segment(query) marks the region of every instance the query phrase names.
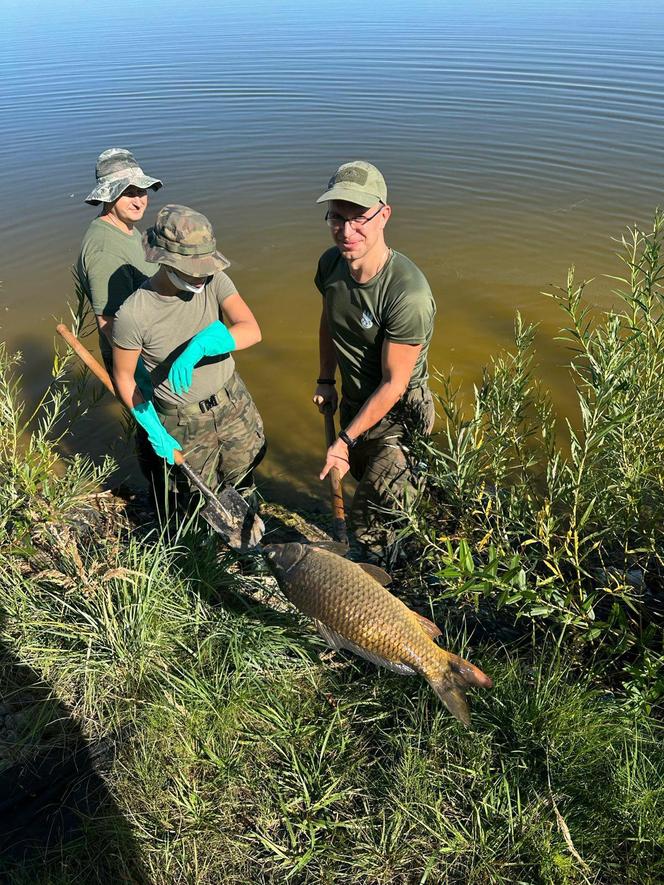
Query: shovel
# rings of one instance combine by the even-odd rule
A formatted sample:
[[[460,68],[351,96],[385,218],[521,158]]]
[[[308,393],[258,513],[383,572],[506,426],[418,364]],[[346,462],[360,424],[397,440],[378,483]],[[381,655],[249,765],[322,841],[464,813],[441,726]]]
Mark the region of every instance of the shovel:
[[[341,479],[337,468],[333,466],[329,472],[331,500],[333,520],[333,535],[335,540],[348,547],[348,537],[345,516],[343,494]],[[327,403],[324,407],[324,413],[326,443],[327,449],[336,441],[336,434],[334,417],[331,405]]]
[[[179,450],[173,450],[174,461],[187,477],[190,482],[200,490],[206,501],[206,505],[201,511],[201,515],[228,546],[243,553],[258,544],[262,537],[265,529],[262,520],[254,513],[241,495],[231,486],[216,494],[204,481],[197,471],[192,468]],[[109,374],[105,369],[69,329],[65,324],[58,324],[56,330],[96,377],[100,380],[111,394],[117,395]]]

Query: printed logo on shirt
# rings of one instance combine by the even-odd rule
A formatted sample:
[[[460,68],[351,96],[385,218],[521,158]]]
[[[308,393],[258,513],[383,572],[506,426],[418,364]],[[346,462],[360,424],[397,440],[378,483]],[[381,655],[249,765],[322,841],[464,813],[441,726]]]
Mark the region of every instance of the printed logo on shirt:
[[[374,320],[369,310],[365,309],[362,314],[360,321],[361,326],[365,329],[369,329],[374,325]]]

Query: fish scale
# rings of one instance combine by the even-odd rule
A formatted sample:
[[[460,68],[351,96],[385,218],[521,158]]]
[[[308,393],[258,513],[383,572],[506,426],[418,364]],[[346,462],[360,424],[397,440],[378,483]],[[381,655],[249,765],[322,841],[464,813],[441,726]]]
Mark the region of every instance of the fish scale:
[[[288,543],[265,546],[262,551],[270,563],[285,595],[297,608],[316,622],[322,635],[337,648],[347,648],[377,663],[404,672],[417,672],[423,676],[452,713],[465,724],[469,724],[469,714],[463,691],[465,685],[492,686],[490,678],[468,662],[437,645],[432,637],[441,634],[436,626],[412,611],[360,565],[335,553],[313,545]]]

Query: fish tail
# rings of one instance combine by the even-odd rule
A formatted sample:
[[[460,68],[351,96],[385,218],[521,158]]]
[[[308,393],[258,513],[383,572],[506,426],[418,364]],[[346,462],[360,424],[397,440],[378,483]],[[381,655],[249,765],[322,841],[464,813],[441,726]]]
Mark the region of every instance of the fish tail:
[[[455,655],[441,650],[444,657],[441,661],[441,666],[436,674],[425,674],[425,677],[437,695],[451,713],[467,727],[470,723],[470,714],[465,695],[465,688],[470,685],[488,688],[492,686],[492,680],[478,668],[466,660]]]

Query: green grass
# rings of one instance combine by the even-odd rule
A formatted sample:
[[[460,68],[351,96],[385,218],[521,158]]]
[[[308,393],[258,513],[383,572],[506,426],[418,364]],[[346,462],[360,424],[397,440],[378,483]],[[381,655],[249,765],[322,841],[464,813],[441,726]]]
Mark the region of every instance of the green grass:
[[[399,677],[350,657],[332,654],[296,613],[274,611],[253,594],[266,580],[227,553],[219,556],[207,531],[190,524],[169,533],[138,531],[124,516],[100,513],[92,494],[108,475],[82,459],[60,462],[57,442],[68,408],[79,408],[60,361],[36,414],[24,414],[14,363],[0,350],[0,625],[4,696],[16,699],[19,675],[41,683],[42,700],[33,700],[16,739],[24,755],[72,730],[83,734],[101,761],[109,793],[106,813],[96,814],[79,840],[36,865],[0,869],[0,878],[14,885],[139,882],[161,885],[237,883],[354,883],[358,885],[580,883],[653,885],[664,881],[664,745],[653,686],[661,679],[660,652],[651,624],[625,616],[629,628],[603,620],[598,567],[625,569],[635,563],[657,582],[662,540],[646,514],[660,512],[653,449],[644,445],[628,501],[624,473],[605,491],[596,481],[603,456],[589,444],[586,422],[568,462],[554,449],[545,397],[532,396],[531,335],[519,329],[516,356],[499,358],[486,378],[474,418],[464,418],[452,395],[447,397],[449,437],[430,450],[429,494],[409,516],[412,540],[421,545],[417,571],[406,572],[405,596],[426,602],[444,630],[443,645],[469,658],[495,679],[495,688],[472,696],[472,727],[467,731],[447,713],[422,679]],[[637,451],[636,417],[601,434],[604,445]],[[614,585],[611,591],[623,609],[644,614],[646,599],[633,586]],[[487,612],[501,629],[517,619],[514,642],[498,641]],[[571,584],[546,579],[547,560]],[[650,400],[657,397],[657,373],[647,370]],[[0,771],[8,760],[0,730]],[[604,415],[593,393],[591,413]],[[655,438],[656,415],[646,431]],[[588,597],[598,614],[589,620]]]
[[[424,682],[385,673],[349,660],[332,668],[319,657],[323,645],[296,622],[256,606],[217,606],[203,601],[195,584],[183,579],[183,564],[155,540],[155,545],[130,543],[108,570],[126,569],[128,574],[104,578],[90,590],[55,591],[48,579],[32,578],[3,596],[7,614],[6,641],[53,686],[93,737],[125,731],[111,775],[112,793],[131,825],[151,882],[298,882],[658,882],[664,874],[661,856],[664,813],[664,765],[660,727],[647,717],[636,717],[612,694],[596,686],[591,675],[577,672],[551,640],[514,650],[491,646],[459,647],[458,637],[446,637],[446,644],[470,656],[495,677],[496,689],[473,699],[473,728],[467,732],[444,711]],[[75,851],[67,861],[73,871],[84,861]],[[570,830],[566,842],[558,813]]]

